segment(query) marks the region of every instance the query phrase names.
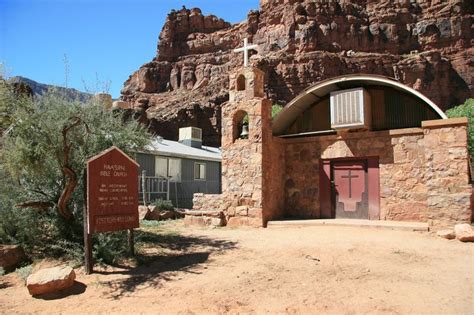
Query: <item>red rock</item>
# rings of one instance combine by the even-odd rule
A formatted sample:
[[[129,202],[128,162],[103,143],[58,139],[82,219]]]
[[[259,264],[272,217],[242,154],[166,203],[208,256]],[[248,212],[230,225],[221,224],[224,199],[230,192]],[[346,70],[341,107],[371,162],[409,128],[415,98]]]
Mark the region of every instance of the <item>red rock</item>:
[[[150,210],[147,216],[147,220],[154,220],[159,221],[160,219],[160,210],[156,207],[152,207],[154,208],[147,208]]]
[[[0,245],[0,267],[1,267],[6,270],[9,270],[14,268],[20,263],[26,259],[25,253],[21,247],[17,245]]]
[[[148,215],[149,215],[150,211],[149,207],[140,205],[138,208],[139,218],[139,220],[142,220],[147,219]]]
[[[27,278],[27,283],[26,283],[28,290],[31,295],[40,295],[60,291],[68,288],[72,286],[74,282],[76,276],[74,271],[71,267],[65,266],[60,266],[56,267],[50,268],[40,270],[34,273]]]
[[[437,236],[447,239],[451,240],[452,239],[456,238],[456,236],[453,230],[441,230],[437,232]]]
[[[469,224],[456,224],[454,228],[456,236],[457,239],[463,242],[474,242],[474,231],[471,225]]]
[[[161,210],[159,214],[159,220],[166,220],[173,219],[175,218],[175,214],[174,211],[165,210]]]
[[[232,25],[214,16],[203,16],[199,9],[182,9],[169,14],[159,37],[157,56],[134,73],[124,84],[122,99],[131,102],[141,120],[153,131],[168,139],[177,140],[179,126],[198,125],[203,129],[204,145],[220,146],[221,132],[221,105],[228,100],[228,73],[242,64],[241,58],[232,50],[241,46],[244,37],[259,45],[259,56],[251,58],[251,62],[263,70],[266,76],[266,93],[270,99],[285,104],[306,88],[325,79],[344,74],[358,73],[377,74],[392,77],[409,86],[414,87],[445,110],[460,103],[474,93],[472,57],[474,50],[470,45],[472,34],[469,7],[456,1],[438,1],[435,5],[427,0],[420,0],[412,4],[408,1],[278,1],[262,0],[260,11],[250,11],[246,22]],[[342,53],[353,50],[350,56]],[[414,50],[420,52],[411,55]]]

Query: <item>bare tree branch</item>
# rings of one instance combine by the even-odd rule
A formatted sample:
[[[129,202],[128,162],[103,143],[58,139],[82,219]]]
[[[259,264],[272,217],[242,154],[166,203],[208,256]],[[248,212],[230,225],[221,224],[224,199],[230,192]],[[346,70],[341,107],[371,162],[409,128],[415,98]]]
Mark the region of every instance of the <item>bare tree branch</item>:
[[[72,122],[68,125],[64,126],[62,133],[63,137],[63,144],[62,161],[60,160],[62,174],[66,177],[66,183],[59,198],[58,203],[58,211],[65,219],[69,220],[73,218],[73,214],[67,205],[78,183],[77,175],[70,165],[70,161],[69,161],[72,144],[69,143],[68,136],[69,131],[83,122],[81,118],[77,117],[73,117],[69,120]]]
[[[30,202],[26,202],[18,204],[15,206],[22,208],[35,208],[39,210],[45,210],[54,206],[54,204],[53,202],[43,201],[28,201]]]

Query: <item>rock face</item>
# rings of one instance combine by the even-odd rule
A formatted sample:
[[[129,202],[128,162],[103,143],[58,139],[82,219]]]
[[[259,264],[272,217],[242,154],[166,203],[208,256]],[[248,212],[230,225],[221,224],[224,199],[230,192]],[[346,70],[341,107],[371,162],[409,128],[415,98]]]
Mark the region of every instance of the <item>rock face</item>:
[[[378,1],[372,0],[262,0],[260,9],[249,13],[246,21],[233,25],[213,16],[203,16],[199,9],[184,9],[170,13],[159,37],[157,56],[130,76],[122,91],[122,100],[131,102],[137,116],[154,131],[167,138],[176,140],[178,127],[195,126],[203,129],[204,144],[220,146],[221,126],[221,104],[228,100],[228,72],[242,65],[242,56],[233,53],[233,49],[241,46],[245,36],[251,42],[259,45],[258,55],[251,57],[250,62],[265,72],[265,95],[274,102],[284,105],[306,88],[328,78],[345,74],[358,73],[376,74],[392,77],[426,95],[444,110],[461,103],[474,94],[472,32],[473,5],[470,0],[417,0]]]
[[[52,89],[59,93],[63,96],[69,100],[75,100],[83,102],[90,100],[94,96],[88,93],[82,92],[72,88],[68,88],[52,85],[40,83],[30,79],[24,77],[18,76],[14,76],[7,81],[13,84],[16,91],[25,95],[33,95],[39,97],[45,95],[48,91]]]
[[[74,270],[70,267],[64,266],[56,267],[44,269],[38,271],[27,278],[27,286],[28,290],[31,295],[38,295],[55,292],[66,289],[72,286],[74,282],[76,276]]]
[[[26,259],[25,253],[21,247],[17,245],[0,245],[0,267],[1,267],[6,270],[10,270],[16,267],[18,264]]]

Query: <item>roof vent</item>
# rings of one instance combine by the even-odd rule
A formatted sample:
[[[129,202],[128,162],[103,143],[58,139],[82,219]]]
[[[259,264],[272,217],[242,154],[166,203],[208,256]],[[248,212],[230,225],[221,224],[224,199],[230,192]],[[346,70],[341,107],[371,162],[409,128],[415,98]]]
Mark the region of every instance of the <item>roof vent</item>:
[[[353,129],[370,129],[371,118],[370,105],[370,96],[364,88],[357,88],[353,89],[343,90],[331,92],[330,97],[331,121],[331,128],[338,130]]]
[[[200,128],[192,127],[187,127],[185,128],[180,128],[179,131],[179,142],[189,146],[197,148],[201,148],[202,146],[202,131]]]

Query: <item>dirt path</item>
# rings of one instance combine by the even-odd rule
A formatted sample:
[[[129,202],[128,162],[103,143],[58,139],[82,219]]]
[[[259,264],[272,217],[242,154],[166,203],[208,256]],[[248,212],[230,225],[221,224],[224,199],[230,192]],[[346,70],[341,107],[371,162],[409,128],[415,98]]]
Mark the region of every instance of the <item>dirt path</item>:
[[[168,225],[166,229],[177,230],[179,234],[170,237],[153,248],[141,249],[145,255],[145,266],[130,269],[110,268],[86,277],[79,269],[77,279],[80,283],[72,290],[61,296],[52,296],[47,299],[36,299],[29,296],[26,289],[12,274],[0,278],[0,311],[5,314],[24,313],[136,314],[145,313],[166,314],[170,313],[191,314],[214,313],[283,313],[408,314],[474,314],[474,245],[441,239],[428,234],[342,227],[314,227],[287,229],[232,230],[228,229],[185,229],[178,223]]]

